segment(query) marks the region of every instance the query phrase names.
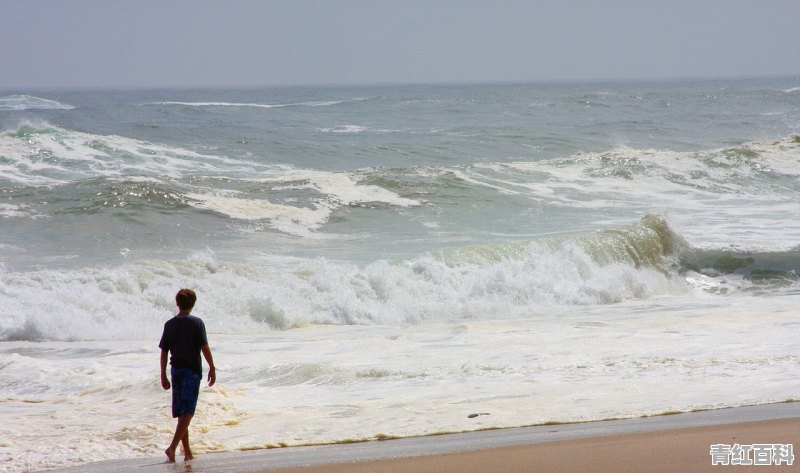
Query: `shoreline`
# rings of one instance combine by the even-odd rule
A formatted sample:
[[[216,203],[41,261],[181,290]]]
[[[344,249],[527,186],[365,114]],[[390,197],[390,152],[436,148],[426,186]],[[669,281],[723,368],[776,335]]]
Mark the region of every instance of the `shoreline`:
[[[447,472],[470,473],[590,472],[597,473],[667,473],[714,472],[726,468],[726,465],[713,465],[710,452],[711,444],[789,444],[800,435],[800,422],[796,419],[784,419],[647,432],[598,436],[533,444],[491,448],[440,454],[290,468],[264,468],[259,473],[370,473]],[[727,465],[739,472],[763,471],[765,467],[772,471],[797,471],[788,461],[766,465]]]
[[[485,471],[516,473],[535,466],[543,471],[581,471],[591,464],[593,472],[649,471],[653,473],[676,471],[718,471],[725,466],[712,466],[709,450],[711,444],[793,444],[800,436],[800,402],[779,403],[717,409],[635,418],[495,429],[367,442],[201,454],[191,463],[164,464],[161,458],[144,458],[124,460],[112,460],[49,471],[89,473],[135,471],[144,473],[177,471],[242,473],[249,472],[289,473],[294,472],[321,473],[380,471],[384,472],[451,471],[462,473]],[[754,468],[764,471],[764,466],[735,466],[737,473]],[[785,470],[794,468],[783,464],[769,469]],[[800,465],[800,443],[796,452]]]

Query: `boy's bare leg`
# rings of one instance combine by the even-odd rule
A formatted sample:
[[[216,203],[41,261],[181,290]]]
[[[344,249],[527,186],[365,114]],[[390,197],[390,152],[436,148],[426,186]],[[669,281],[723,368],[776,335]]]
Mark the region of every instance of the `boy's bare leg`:
[[[186,435],[188,446],[188,428],[193,416],[192,414],[184,414],[179,417],[172,443],[170,445],[165,451],[165,453],[168,458],[168,462],[173,463],[175,462],[175,453],[178,445]]]
[[[189,461],[194,459],[189,443],[189,439],[188,428],[181,440],[182,445],[184,453],[184,461]]]

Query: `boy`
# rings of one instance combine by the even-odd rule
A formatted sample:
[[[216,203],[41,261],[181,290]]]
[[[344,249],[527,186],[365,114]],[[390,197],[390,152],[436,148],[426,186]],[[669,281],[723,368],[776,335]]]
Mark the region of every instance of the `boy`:
[[[161,353],[160,363],[162,387],[166,390],[172,388],[172,416],[178,419],[175,433],[172,442],[165,452],[169,463],[175,462],[175,455],[178,444],[182,442],[185,461],[192,460],[193,456],[189,445],[188,428],[195,411],[202,377],[201,352],[209,366],[208,385],[213,386],[215,382],[215,367],[207,339],[204,323],[200,318],[190,315],[196,301],[196,294],[191,289],[181,289],[176,295],[176,301],[179,311],[177,315],[165,323],[160,343]],[[167,358],[171,352],[170,360],[172,385],[166,376]]]

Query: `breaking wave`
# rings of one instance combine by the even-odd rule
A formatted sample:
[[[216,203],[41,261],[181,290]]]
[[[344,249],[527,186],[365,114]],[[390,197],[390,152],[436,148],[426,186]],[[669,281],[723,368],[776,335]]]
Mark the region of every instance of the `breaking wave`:
[[[758,284],[766,278],[797,283],[800,252],[744,255],[694,249],[672,231],[663,218],[649,215],[639,222],[572,239],[546,239],[506,245],[492,245],[457,248],[394,263],[381,260],[363,266],[323,260],[298,258],[267,266],[217,261],[213,253],[201,252],[184,261],[143,261],[112,268],[4,273],[0,280],[0,340],[60,340],[137,339],[156,332],[173,310],[175,284],[196,287],[202,298],[197,307],[212,332],[241,333],[298,327],[307,324],[385,324],[394,325],[511,318],[529,318],[574,306],[608,304],[694,290],[693,276],[699,274],[706,278],[739,274]]]

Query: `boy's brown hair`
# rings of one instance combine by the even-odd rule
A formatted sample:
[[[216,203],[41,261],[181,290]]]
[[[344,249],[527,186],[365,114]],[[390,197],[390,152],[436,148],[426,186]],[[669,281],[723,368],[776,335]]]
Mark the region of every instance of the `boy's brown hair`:
[[[195,304],[197,298],[195,292],[190,289],[180,289],[176,295],[176,302],[178,306],[181,310],[188,310],[193,308]]]

